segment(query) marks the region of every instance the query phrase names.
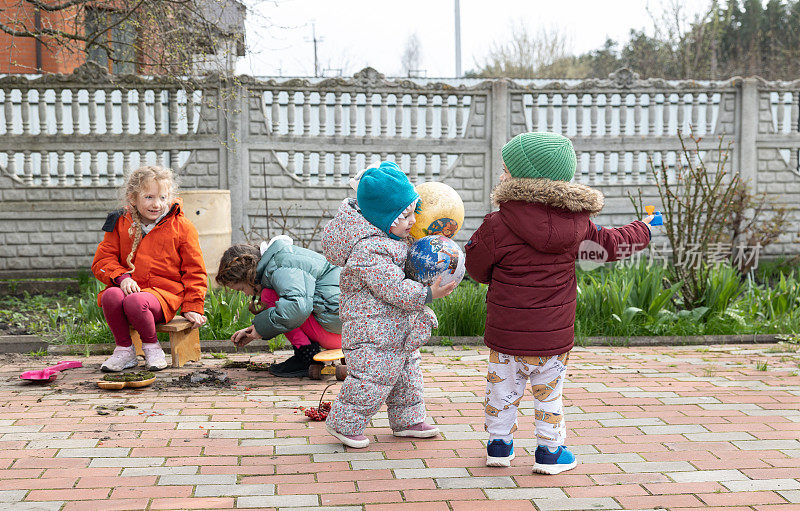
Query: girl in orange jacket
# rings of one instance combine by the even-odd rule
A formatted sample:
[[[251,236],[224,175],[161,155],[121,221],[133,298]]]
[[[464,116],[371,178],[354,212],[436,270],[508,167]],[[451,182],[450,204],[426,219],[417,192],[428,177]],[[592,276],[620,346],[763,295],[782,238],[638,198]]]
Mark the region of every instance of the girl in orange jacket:
[[[198,327],[205,323],[204,300],[207,287],[207,275],[200,248],[197,231],[181,210],[182,202],[175,195],[175,181],[171,169],[155,166],[145,166],[130,172],[122,189],[124,208],[109,214],[103,227],[105,234],[96,251],[92,265],[92,273],[108,287],[98,295],[98,301],[114,337],[116,345],[113,355],[100,366],[104,372],[114,372],[137,366],[138,361],[130,335],[131,326],[140,334],[147,370],[159,370],[166,367],[165,355],[156,338],[155,323],[171,321],[179,308],[184,317]]]

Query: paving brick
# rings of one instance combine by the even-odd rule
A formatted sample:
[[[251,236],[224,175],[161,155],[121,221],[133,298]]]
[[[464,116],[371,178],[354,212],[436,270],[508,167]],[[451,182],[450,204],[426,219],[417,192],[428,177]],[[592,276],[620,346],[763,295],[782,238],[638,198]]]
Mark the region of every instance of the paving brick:
[[[73,501],[68,503],[64,506],[63,511],[91,511],[102,510],[104,511],[145,509],[148,504],[148,499],[142,498],[140,499],[113,499],[95,500]]]
[[[275,495],[275,484],[231,484],[197,484],[195,491],[195,497],[204,497],[209,496],[213,497],[234,496]]]
[[[351,468],[354,470],[365,470],[388,469],[422,469],[426,467],[422,459],[405,459],[403,460],[365,460],[361,461],[357,460],[351,462]]]
[[[509,488],[507,489],[486,489],[485,493],[488,499],[493,500],[508,500],[531,499],[567,499],[566,495],[561,489],[555,488]]]
[[[137,458],[127,458],[98,458],[92,459],[89,465],[91,468],[100,467],[118,467],[122,468],[131,467],[154,467],[162,465],[166,458],[153,457]]]
[[[296,494],[298,495],[278,496],[246,496],[236,498],[236,507],[239,508],[288,507],[294,508],[303,506],[316,507],[319,503],[319,496],[312,494]]]
[[[702,471],[684,472],[669,472],[665,474],[676,482],[696,482],[719,481],[745,481],[750,479],[738,470],[700,470]]]
[[[232,475],[190,475],[170,474],[159,477],[158,485],[232,485],[236,483],[236,477]]]
[[[208,498],[164,498],[154,499],[150,505],[149,510],[174,510],[179,509],[183,510],[192,509],[232,509],[234,506],[234,498]]]
[[[65,504],[63,501],[52,501],[48,502],[24,502],[4,503],[3,507],[4,511],[60,511]]]
[[[434,469],[426,468],[420,469],[398,469],[394,470],[395,477],[402,479],[411,478],[429,478],[466,477],[470,475],[465,468],[438,468]]]
[[[731,491],[759,491],[796,490],[800,489],[800,481],[793,479],[769,479],[765,480],[726,481],[720,482]]]
[[[709,506],[724,506],[745,505],[749,506],[769,504],[781,504],[786,502],[778,493],[770,491],[721,492],[708,493],[702,490],[695,492],[696,496]]]
[[[199,466],[187,466],[161,467],[146,467],[124,468],[121,474],[122,477],[153,476],[184,475],[197,474]]]
[[[509,477],[505,476],[487,477],[476,477],[437,478],[435,480],[438,487],[445,489],[478,488],[513,488],[517,486],[515,482]]]
[[[27,491],[22,489],[16,490],[4,490],[0,491],[0,502],[3,503],[16,502],[20,501],[24,499]]]
[[[452,511],[485,511],[487,508],[487,502],[484,500],[462,501],[455,501],[451,500],[449,503],[452,507]],[[531,501],[525,500],[505,500],[502,504],[502,511],[534,511],[537,509]]]
[[[628,473],[647,472],[661,472],[684,471],[692,471],[696,469],[689,463],[684,461],[675,461],[673,462],[651,462],[629,463],[618,463],[619,468]]]
[[[534,501],[538,509],[542,511],[575,510],[577,511],[589,509],[621,509],[621,507],[613,498],[554,498],[552,499],[537,499]]]

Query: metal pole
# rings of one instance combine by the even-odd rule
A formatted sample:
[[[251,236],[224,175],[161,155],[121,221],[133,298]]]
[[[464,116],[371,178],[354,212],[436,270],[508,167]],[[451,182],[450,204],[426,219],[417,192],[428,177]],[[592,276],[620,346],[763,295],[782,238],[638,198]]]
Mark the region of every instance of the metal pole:
[[[460,16],[460,0],[455,0],[455,74],[457,78],[461,76],[462,73],[461,68],[461,39]]]
[[[317,43],[315,31],[315,24],[312,23],[312,35],[314,51],[314,76],[317,77],[319,76],[318,67]]]

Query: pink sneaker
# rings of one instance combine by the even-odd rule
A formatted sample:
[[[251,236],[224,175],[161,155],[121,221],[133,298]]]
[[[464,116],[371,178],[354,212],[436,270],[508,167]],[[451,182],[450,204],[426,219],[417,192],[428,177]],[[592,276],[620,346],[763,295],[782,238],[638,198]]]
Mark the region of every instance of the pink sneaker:
[[[437,427],[429,425],[425,421],[409,426],[403,430],[393,431],[393,435],[397,437],[431,438],[439,434],[439,430]]]
[[[369,444],[369,439],[364,435],[345,435],[340,433],[336,431],[330,426],[326,422],[326,429],[331,435],[335,437],[340,441],[346,446],[354,448],[366,448]]]

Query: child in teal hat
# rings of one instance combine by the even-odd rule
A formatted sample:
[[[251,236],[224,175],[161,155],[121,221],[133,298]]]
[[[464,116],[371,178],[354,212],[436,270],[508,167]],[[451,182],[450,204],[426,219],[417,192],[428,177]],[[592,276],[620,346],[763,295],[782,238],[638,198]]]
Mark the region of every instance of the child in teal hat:
[[[342,321],[342,348],[349,372],[326,420],[326,429],[347,447],[364,448],[370,443],[364,429],[384,402],[387,406],[389,424],[395,437],[429,438],[438,435],[439,429],[426,421],[419,348],[429,339],[432,328],[438,326],[435,314],[425,305],[434,299],[448,295],[455,287],[454,283],[444,286],[438,281],[429,287],[405,277],[404,268],[409,246],[408,235],[415,222],[415,210],[420,198],[405,174],[396,163],[385,161],[368,168],[350,181],[358,199],[345,199],[334,219],[324,227],[322,242],[323,252],[331,263],[342,267],[340,279],[340,314]]]

